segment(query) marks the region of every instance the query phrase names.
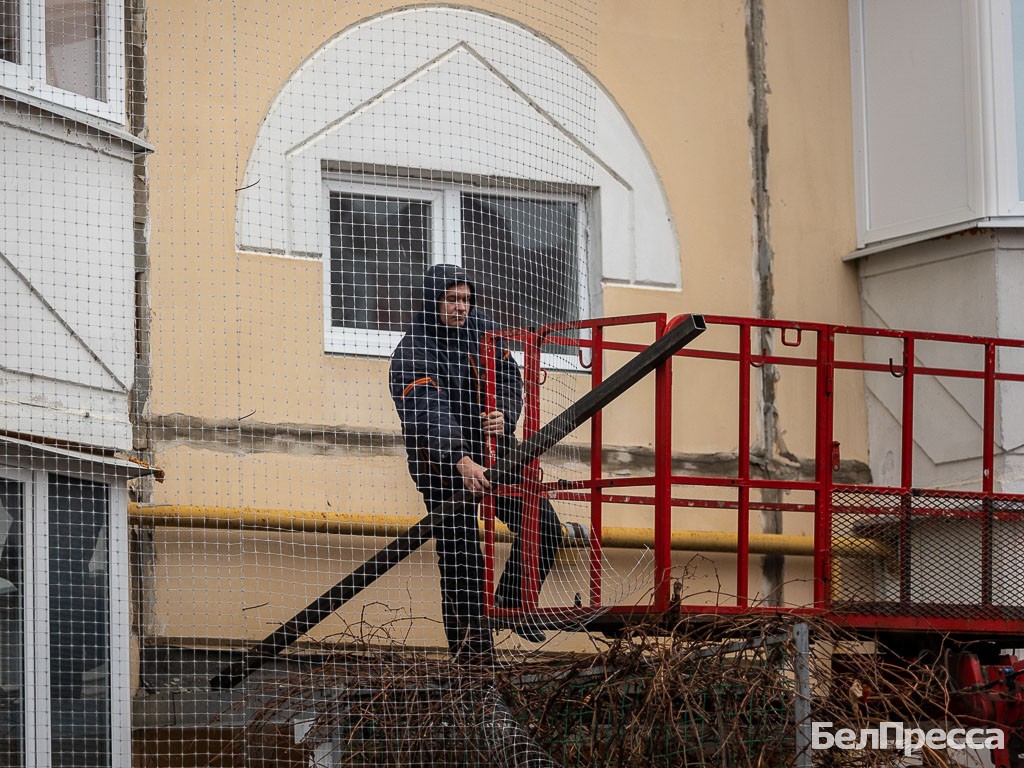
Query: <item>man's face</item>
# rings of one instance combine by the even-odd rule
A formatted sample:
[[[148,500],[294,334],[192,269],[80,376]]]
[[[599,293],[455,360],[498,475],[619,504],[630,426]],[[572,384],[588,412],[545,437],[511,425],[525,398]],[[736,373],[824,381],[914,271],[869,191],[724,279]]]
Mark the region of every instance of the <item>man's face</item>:
[[[451,328],[461,328],[465,323],[471,307],[471,289],[467,284],[459,283],[445,290],[438,302],[438,313],[440,321],[444,326]]]

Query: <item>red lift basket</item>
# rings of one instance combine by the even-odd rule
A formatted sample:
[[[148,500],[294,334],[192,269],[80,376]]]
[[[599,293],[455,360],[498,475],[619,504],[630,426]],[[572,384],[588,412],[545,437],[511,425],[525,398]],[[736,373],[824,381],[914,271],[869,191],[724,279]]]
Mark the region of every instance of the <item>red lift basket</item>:
[[[564,616],[567,608],[538,609],[536,508],[539,495],[585,503],[590,513],[589,593],[583,600],[582,612],[623,617],[676,610],[700,615],[757,612],[827,615],[837,623],[864,632],[934,631],[966,637],[1024,636],[1024,577],[1019,558],[1024,549],[1024,495],[995,492],[997,395],[1013,385],[1024,398],[1024,372],[1001,371],[996,361],[1024,358],[1024,341],[834,325],[704,315],[708,331],[698,344],[682,349],[655,371],[654,474],[626,478],[605,476],[601,458],[606,441],[600,412],[590,420],[590,475],[584,480],[545,482],[535,462],[524,477],[524,604],[521,610],[538,618]],[[661,313],[549,325],[535,330],[494,333],[522,349],[525,387],[524,439],[539,429],[547,353],[577,351],[580,370],[596,386],[604,379],[606,353],[638,353],[666,333],[671,321]],[[686,369],[699,359],[733,366],[738,449],[734,472],[721,476],[673,474],[673,375],[678,372],[676,395],[687,387]],[[751,466],[752,369],[775,366],[785,382],[787,370],[800,370],[813,389],[814,449],[799,479],[771,479]],[[883,376],[899,402],[899,445],[892,445],[899,485],[836,482],[840,461],[835,424],[837,373],[849,380]],[[977,483],[966,488],[921,488],[914,486],[915,394],[936,383],[969,389],[978,407]],[[735,595],[706,606],[672,600],[671,513],[674,508],[729,510],[735,511]],[[813,520],[813,596],[807,604],[782,609],[755,604],[750,588],[750,514],[764,510],[809,514]],[[652,508],[654,537],[652,598],[647,605],[606,605],[602,600],[602,533],[608,504],[635,504]],[[485,512],[485,555],[490,595],[495,558],[493,516]],[[494,397],[493,344],[489,339],[484,352],[489,397]],[[865,398],[855,386],[857,400],[841,404],[863,413]],[[940,366],[922,363],[922,347],[929,349],[928,359],[944,361]],[[773,504],[764,500],[764,491],[776,491]],[[620,341],[653,335],[646,343]],[[488,607],[497,618],[513,613]],[[917,412],[918,429],[929,415]],[[873,359],[881,349],[888,359]]]

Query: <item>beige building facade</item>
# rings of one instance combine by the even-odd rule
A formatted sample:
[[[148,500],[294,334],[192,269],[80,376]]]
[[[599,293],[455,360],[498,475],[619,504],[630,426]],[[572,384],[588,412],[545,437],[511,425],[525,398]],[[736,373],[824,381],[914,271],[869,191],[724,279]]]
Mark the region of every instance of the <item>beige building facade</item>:
[[[146,641],[239,643],[261,637],[387,541],[381,537],[206,528],[212,507],[327,516],[349,514],[376,525],[420,515],[423,506],[406,472],[397,416],[387,391],[387,356],[396,334],[357,335],[330,327],[329,197],[358,190],[440,201],[449,190],[511,189],[577,201],[580,315],[598,317],[649,313],[766,316],[854,324],[861,320],[856,268],[841,259],[856,248],[847,9],[840,4],[769,3],[752,15],[742,2],[459,5],[322,4],[287,20],[260,4],[186,13],[157,6],[149,9],[148,136],[159,149],[148,164],[150,231],[148,296],[151,379],[136,439],[167,476],[138,499],[162,507],[160,525],[143,529],[141,635]],[[436,576],[430,544],[314,633],[317,639],[360,635],[383,626],[417,646],[441,643]],[[676,373],[672,454],[709,472],[710,459],[736,461],[738,420],[735,371],[706,366]],[[750,417],[753,451],[772,467],[814,455],[813,393],[804,377],[780,375],[769,368],[750,371],[757,400]],[[603,422],[611,472],[649,473],[654,431],[653,387],[645,383],[608,409]],[[767,565],[754,555],[749,576],[754,599],[804,606],[810,599],[810,559],[799,555]],[[722,601],[736,591],[733,556],[679,551],[674,560],[694,601]],[[608,593],[633,604],[651,590],[649,552],[607,549]],[[859,407],[837,416],[846,466],[854,473],[867,462],[865,412]],[[560,561],[545,601],[557,606],[585,591],[585,557],[570,551]],[[585,377],[554,371],[545,390],[543,410],[549,416],[587,391]],[[736,531],[735,513],[681,508],[672,517],[676,530]],[[572,479],[586,470],[588,434],[580,430],[544,471]],[[809,515],[752,515],[751,533],[811,534]],[[605,526],[652,528],[650,509],[623,505],[605,513]],[[585,506],[565,505],[562,518],[590,522]],[[849,402],[863,402],[858,380],[843,381]],[[582,647],[570,632],[551,647]],[[736,344],[722,329],[707,343]],[[649,328],[621,338],[650,339]]]
[[[1015,512],[995,537],[977,518],[1021,488],[1020,346],[885,337],[893,329],[1024,339],[1019,297],[1024,281],[1024,0],[467,0],[457,3],[373,0],[219,3],[99,0],[14,0],[0,8],[0,259],[5,327],[0,337],[0,686],[0,763],[121,765],[199,733],[216,754],[250,724],[243,691],[212,691],[209,678],[422,517],[389,384],[389,357],[411,319],[426,267],[458,262],[473,275],[480,304],[508,329],[631,317],[630,323],[566,334],[530,363],[516,346],[529,398],[518,437],[567,408],[654,338],[657,322],[701,312],[710,326],[665,373],[646,377],[603,411],[600,436],[583,424],[542,457],[538,470],[571,537],[540,595],[540,609],[605,620],[608,607],[646,608],[664,583],[684,609],[761,607],[800,609],[857,592],[910,622],[938,606],[952,632],[963,605],[1019,612]],[[431,541],[299,639],[302,650],[372,646],[445,657],[436,554]],[[967,519],[864,528],[857,486],[849,509],[815,492],[825,482],[896,487],[906,507],[954,497]],[[845,536],[866,551],[814,572],[814,503],[845,516]],[[543,646],[498,629],[498,648],[507,656],[593,650],[601,635],[573,626],[548,628]],[[671,569],[659,586],[650,475],[671,472]],[[735,556],[746,459],[752,474],[749,563]],[[819,332],[836,334],[841,366],[818,377]],[[597,519],[586,485],[603,483],[601,558],[587,550]],[[510,533],[497,526],[493,579],[510,551]],[[815,405],[823,393],[833,401],[832,424]],[[883,529],[893,546],[863,540]]]

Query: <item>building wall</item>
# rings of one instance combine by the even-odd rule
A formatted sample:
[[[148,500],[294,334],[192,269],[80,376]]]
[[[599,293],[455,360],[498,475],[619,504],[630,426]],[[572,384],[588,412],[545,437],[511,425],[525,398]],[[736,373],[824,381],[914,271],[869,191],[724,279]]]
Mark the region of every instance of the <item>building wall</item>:
[[[1016,3],[1000,0],[975,3],[890,3],[856,0],[850,4],[859,249],[851,256],[859,263],[864,321],[869,325],[986,337],[1021,338],[1020,314],[1012,298],[1019,283],[1020,186],[1018,176],[1020,21]],[[922,376],[915,385],[914,472],[907,482],[922,488],[981,489],[984,402],[979,379]],[[869,445],[873,474],[878,482],[899,482],[901,472],[899,432],[902,421],[899,380],[887,374],[867,376]],[[1014,492],[1019,485],[1016,453],[1018,384],[1004,381],[997,385],[994,483],[997,490]],[[985,369],[980,349],[969,345],[922,343],[915,350],[917,365]],[[865,351],[873,360],[902,359],[900,346],[875,340]],[[997,371],[1014,373],[1017,367],[1015,350],[1001,349],[997,357]]]
[[[967,231],[938,240],[920,242],[863,257],[860,266],[865,321],[876,327],[917,329],[949,334],[1016,339],[1024,337],[1016,295],[1021,282],[1019,230],[1000,228]],[[921,375],[915,385],[915,434],[912,484],[917,487],[981,490],[982,476],[984,394],[981,380]],[[886,373],[866,376],[869,434],[873,478],[881,484],[900,485],[900,426],[903,421],[900,380]],[[1016,448],[1022,441],[1019,402],[1022,390],[1018,382],[1004,381],[996,384],[995,423],[995,490],[1007,493],[1020,493],[1021,473]],[[984,371],[983,348],[957,344],[924,344],[915,347],[916,366],[959,368]],[[874,361],[892,357],[900,364],[903,351],[898,345],[878,340],[866,350]],[[1008,348],[998,352],[998,371],[1012,374],[1019,372],[1019,351]]]
[[[5,332],[0,336],[3,390],[0,400],[0,423],[10,432],[122,450],[130,450],[129,393],[134,381],[134,341],[133,148],[118,138],[73,121],[52,118],[6,98],[0,102],[0,172],[5,180],[0,195],[0,274]]]
[[[387,360],[323,354],[322,265],[318,260],[236,250],[237,189],[264,181],[246,174],[259,132],[276,99],[304,61],[348,26],[392,9],[388,3],[318,3],[285,22],[262,2],[152,7],[149,18],[149,136],[158,149],[150,163],[152,386],[143,433],[168,479],[147,500],[164,503],[414,514],[421,508],[397,442],[398,420],[384,390]],[[670,233],[679,287],[610,278],[600,288],[601,311],[606,316],[650,312],[755,315],[766,307],[782,318],[858,323],[856,271],[838,258],[854,248],[847,15],[844,6],[807,1],[765,4],[768,196],[760,198],[774,281],[766,298],[756,256],[747,3],[599,0],[592,26],[568,32],[558,3],[486,8],[559,43],[597,82],[596,104],[610,104],[639,140],[661,189],[669,217],[649,226]],[[365,557],[378,542],[262,532],[207,535],[192,529],[157,529],[153,543],[155,588],[148,632],[165,637],[255,638]],[[707,365],[695,376],[675,376],[673,449],[680,457],[736,455],[735,372]],[[812,455],[814,424],[811,391],[804,377],[785,373],[752,415],[754,439],[763,443],[763,410],[778,410],[785,448],[800,458]],[[653,388],[645,384],[608,409],[605,440],[620,449],[616,472],[642,466],[653,442]],[[407,616],[436,616],[438,595],[429,551],[363,602],[366,607],[385,594]],[[734,589],[733,558],[676,553],[680,572],[690,567],[687,589],[695,595]],[[867,460],[864,411],[854,406],[837,417],[846,459]],[[675,527],[725,531],[735,526],[732,512],[676,511]],[[786,567],[786,601],[800,603],[809,600],[809,562],[793,559]],[[553,377],[547,409],[554,412],[586,390],[577,377]],[[621,575],[648,568],[641,552],[613,552],[610,563]],[[650,526],[649,514],[634,508],[615,511],[614,524]],[[582,454],[569,452],[548,467],[564,475],[582,471]],[[414,621],[411,640],[439,642],[438,624]],[[634,243],[640,266],[667,256],[641,238]],[[326,636],[358,623],[358,607],[320,630]],[[212,573],[224,578],[223,588],[200,602],[195,599]],[[811,521],[795,515],[782,521],[785,532],[809,533]],[[839,382],[847,402],[858,403],[861,383]],[[641,594],[647,582],[622,576],[623,590]],[[751,558],[752,584],[761,585],[761,558]],[[271,227],[286,227],[284,213],[270,209]],[[603,240],[621,233],[603,220]],[[586,435],[574,435],[569,441],[582,448]]]
[[[117,83],[108,102],[84,98],[47,83],[39,63],[52,63],[50,43],[32,35],[18,39],[21,64],[12,67],[9,52],[0,66],[0,457],[4,491],[0,540],[5,602],[0,654],[3,658],[6,720],[4,755],[18,765],[45,765],[85,758],[95,764],[123,764],[130,759],[130,699],[134,682],[130,643],[127,507],[130,481],[138,476],[138,465],[114,456],[133,450],[131,411],[136,359],[135,161],[148,147],[128,130],[122,91],[134,84],[126,65],[122,13],[111,19],[99,47],[109,51],[107,84]],[[43,4],[14,6],[29,30]],[[82,47],[64,61],[82,63]]]

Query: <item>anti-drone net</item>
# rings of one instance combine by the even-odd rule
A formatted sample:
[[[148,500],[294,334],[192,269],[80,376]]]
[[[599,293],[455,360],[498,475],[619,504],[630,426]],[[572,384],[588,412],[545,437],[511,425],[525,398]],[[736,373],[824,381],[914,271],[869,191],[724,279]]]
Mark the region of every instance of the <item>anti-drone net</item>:
[[[601,314],[598,270],[592,269],[594,159],[596,10],[594,0],[502,0],[475,7],[346,2],[176,4],[93,0],[11,0],[0,5],[5,201],[0,254],[4,311],[0,542],[0,764],[86,766],[135,764],[261,764],[341,765],[363,751],[345,745],[382,736],[351,725],[362,707],[389,706],[375,689],[344,690],[345,678],[317,675],[337,652],[387,669],[425,702],[452,698],[454,681],[543,653],[588,649],[584,621],[623,598],[642,602],[650,561],[643,551],[601,558],[601,604],[596,600],[587,503],[547,496],[552,483],[585,479],[590,446],[581,429],[482,502],[458,494],[535,429],[590,391],[587,333],[571,324]],[[434,509],[428,530],[357,589],[328,592]],[[507,713],[484,674],[453,707]],[[420,733],[412,720],[387,743],[413,760]],[[451,671],[444,680],[407,678],[427,661]],[[268,715],[280,684],[302,692]],[[527,733],[508,723],[497,738],[530,744]],[[443,264],[462,268],[454,282],[432,278]],[[407,357],[391,356],[408,335]]]

